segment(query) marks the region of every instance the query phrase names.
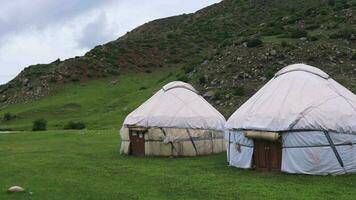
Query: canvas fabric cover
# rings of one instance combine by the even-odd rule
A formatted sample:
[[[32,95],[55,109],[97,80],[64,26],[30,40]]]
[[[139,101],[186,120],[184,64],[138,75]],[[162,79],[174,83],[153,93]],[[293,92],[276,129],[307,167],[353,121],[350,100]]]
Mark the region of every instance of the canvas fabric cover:
[[[341,166],[336,157],[328,141],[325,136],[324,132],[318,131],[312,132],[296,132],[282,134],[283,147],[282,152],[282,171],[289,173],[323,175],[333,174],[335,175],[349,173],[356,173],[356,136],[351,134],[329,133],[331,138],[344,165],[344,167]]]
[[[145,136],[145,155],[150,156],[194,156],[214,154],[223,152],[226,150],[225,143],[223,136],[223,132],[219,131],[211,130],[194,129],[186,130],[188,129],[169,128],[149,128]],[[120,152],[123,154],[129,154],[130,147],[129,132],[129,128],[123,128],[121,132],[121,136],[122,142]],[[193,145],[191,140],[195,141]],[[165,131],[163,133],[162,129]]]
[[[178,81],[174,81],[166,85],[149,99],[139,107],[127,116],[124,122],[124,126],[154,127],[199,129],[216,130],[224,130],[224,126],[226,121],[222,115],[202,97],[198,95],[196,90],[190,85],[186,83]]]
[[[325,130],[333,132],[356,134],[356,96],[351,92],[332,79],[325,73],[318,69],[304,64],[296,64],[287,67],[278,72],[272,80],[271,80],[237,110],[228,120],[226,125],[226,129],[251,130],[272,131],[276,132],[290,130]]]
[[[224,137],[226,141],[228,141],[226,145],[227,153],[227,158],[229,165],[241,168],[247,169],[252,167],[252,163],[253,151],[254,144],[253,140],[246,137],[245,137],[243,132],[241,131],[225,131]]]
[[[229,136],[232,144],[242,144],[252,146],[251,148],[241,148],[239,153],[233,148],[227,151],[231,154],[229,161],[230,165],[242,168],[250,168],[251,166],[253,151],[253,141],[243,136],[243,131],[253,130],[254,131],[269,131],[282,133],[282,171],[290,173],[322,175],[352,173],[356,172],[356,149],[354,145],[356,141],[356,96],[351,92],[332,79],[324,72],[316,68],[302,64],[295,64],[282,69],[263,87],[231,116],[225,126],[234,137]],[[331,139],[344,166],[342,167],[325,134],[329,134]]]

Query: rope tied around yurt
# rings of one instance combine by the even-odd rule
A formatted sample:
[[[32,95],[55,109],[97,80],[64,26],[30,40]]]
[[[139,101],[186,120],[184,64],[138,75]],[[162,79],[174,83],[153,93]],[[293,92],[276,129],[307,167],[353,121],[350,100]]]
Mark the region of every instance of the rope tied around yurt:
[[[344,164],[339,154],[339,153],[336,148],[331,138],[329,133],[326,131],[324,131],[324,133],[334,153],[334,154],[336,157],[340,165],[343,169],[345,172],[346,173],[347,173],[346,168],[345,170]]]
[[[168,142],[171,144],[171,151],[173,156],[173,151],[177,152],[178,154],[178,151],[176,150],[174,145],[172,141]],[[167,135],[164,129],[162,128],[160,128],[160,129],[165,137],[167,137]]]
[[[187,128],[186,130],[187,132],[191,142],[195,150],[196,154],[198,154],[198,152],[196,146],[192,137],[189,130]]]

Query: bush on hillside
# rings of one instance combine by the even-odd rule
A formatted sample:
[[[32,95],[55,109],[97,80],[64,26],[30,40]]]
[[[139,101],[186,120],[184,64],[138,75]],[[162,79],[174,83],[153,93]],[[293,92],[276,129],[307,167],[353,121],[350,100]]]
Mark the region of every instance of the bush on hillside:
[[[189,81],[189,78],[184,74],[180,75],[177,77],[177,79],[178,81],[187,82]]]
[[[202,85],[206,84],[207,81],[205,75],[204,77],[203,75],[199,77],[199,83]]]
[[[354,60],[356,60],[356,53],[355,51],[352,55],[351,59]]]
[[[289,37],[292,38],[298,38],[307,37],[308,35],[307,31],[306,31],[302,29],[297,28],[295,29],[291,29],[289,32]]]
[[[310,41],[315,41],[319,40],[320,36],[321,35],[311,35],[313,36],[309,36],[306,38]]]
[[[37,119],[39,120],[35,120],[33,123],[32,131],[43,131],[47,130],[47,121],[44,119]]]
[[[85,123],[81,122],[69,121],[64,127],[65,130],[82,130],[86,128],[86,127]]]
[[[80,78],[78,75],[74,75],[74,74],[70,76],[70,80],[73,82],[77,82],[81,79]]]
[[[335,0],[328,0],[328,5],[331,6],[335,6]]]
[[[183,67],[184,72],[187,74],[193,71],[194,69],[194,67],[190,65],[187,65]]]
[[[356,30],[355,30],[351,28],[347,27],[348,28],[343,28],[343,29],[337,32],[332,33],[328,36],[332,39],[340,39],[338,38],[346,39],[350,39],[353,34],[356,34]]]
[[[243,86],[239,86],[235,88],[234,87],[233,94],[233,95],[238,96],[244,96],[245,94],[245,88]]]
[[[287,47],[288,45],[288,44],[284,39],[281,43],[282,48],[283,47]]]
[[[10,113],[5,113],[3,117],[3,121],[5,122],[10,121],[16,118],[17,116]]]
[[[256,47],[262,46],[262,42],[263,43],[260,39],[256,38],[251,39],[247,40],[247,47],[251,48]]]

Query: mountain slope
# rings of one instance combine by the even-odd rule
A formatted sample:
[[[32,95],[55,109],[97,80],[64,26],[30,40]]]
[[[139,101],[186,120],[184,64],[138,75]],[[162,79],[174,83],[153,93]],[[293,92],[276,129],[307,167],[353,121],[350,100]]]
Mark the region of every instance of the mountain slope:
[[[214,105],[218,107],[227,117],[272,76],[280,68],[292,63],[303,62],[319,67],[324,70],[351,90],[355,91],[356,33],[356,0],[331,0],[225,0],[220,3],[201,10],[193,14],[177,16],[150,22],[141,26],[115,41],[98,46],[83,56],[62,61],[58,60],[46,65],[36,65],[28,67],[9,83],[0,87],[0,107],[7,107],[11,104],[28,102],[51,94],[55,94],[65,85],[77,84],[97,79],[107,79],[114,78],[120,80],[137,73],[155,73],[162,70],[173,70],[179,80],[190,82]]]

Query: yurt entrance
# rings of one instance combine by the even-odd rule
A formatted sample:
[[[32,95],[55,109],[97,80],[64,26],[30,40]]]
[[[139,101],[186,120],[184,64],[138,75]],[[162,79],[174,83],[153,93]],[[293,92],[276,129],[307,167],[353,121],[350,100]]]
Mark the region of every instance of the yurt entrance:
[[[129,128],[130,146],[130,154],[136,156],[144,156],[145,154],[145,134],[147,133],[147,129],[141,128]]]
[[[281,160],[282,154],[281,147],[281,143],[277,142],[273,142],[261,140],[254,140],[254,151],[253,156],[254,168],[258,170],[265,171],[281,171]]]
[[[253,164],[253,166],[256,170],[267,171],[281,171],[282,148],[282,146],[280,140],[280,136],[278,133],[270,132],[247,132],[245,135],[250,138],[254,140]]]

